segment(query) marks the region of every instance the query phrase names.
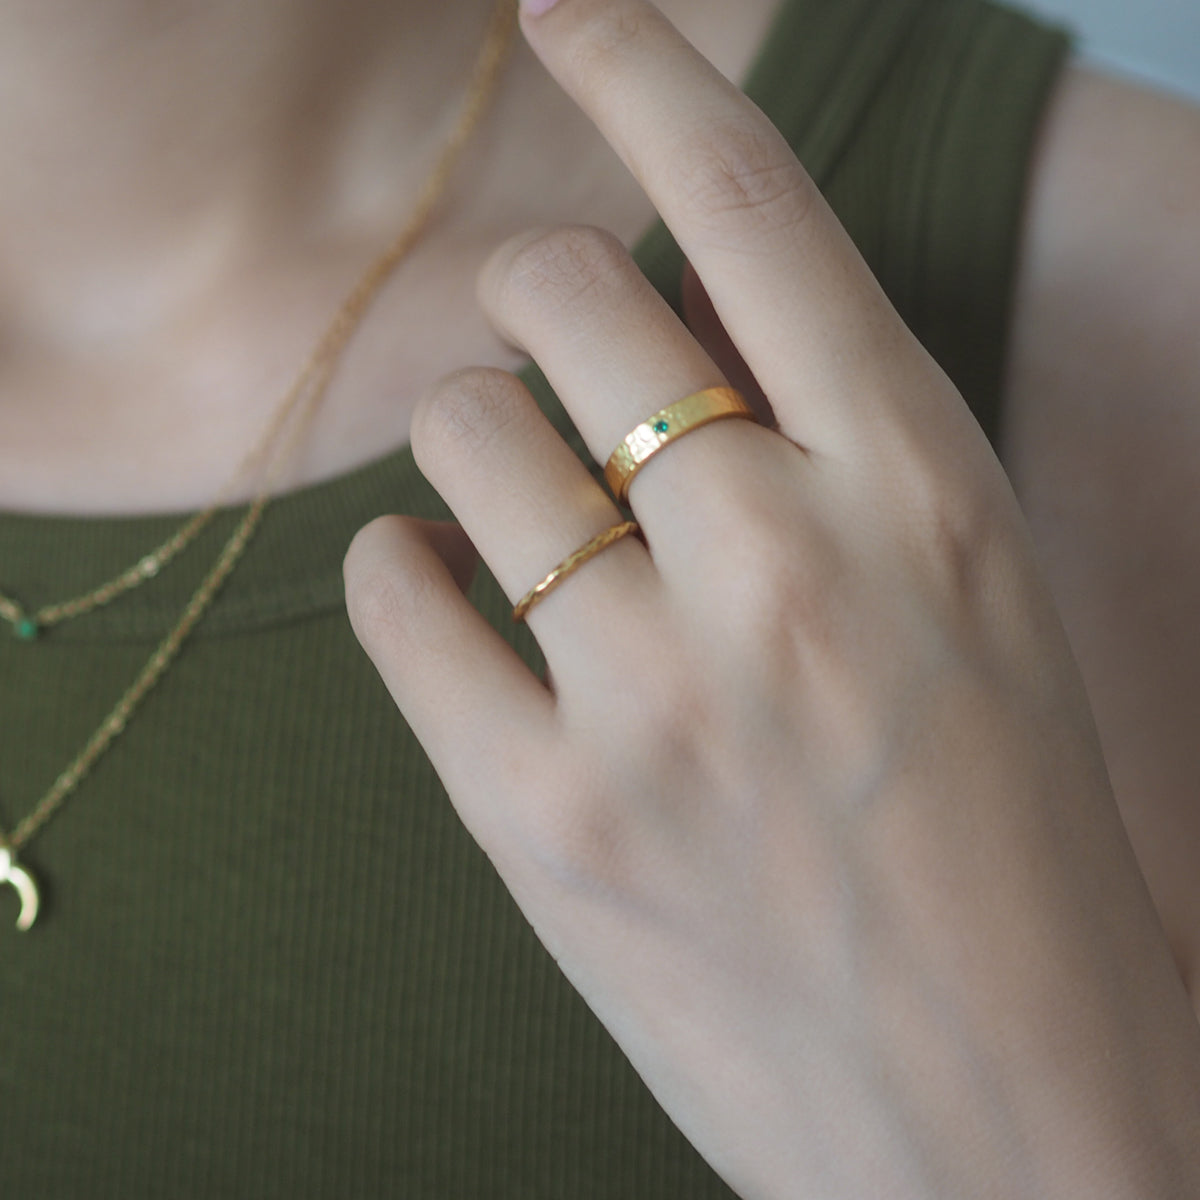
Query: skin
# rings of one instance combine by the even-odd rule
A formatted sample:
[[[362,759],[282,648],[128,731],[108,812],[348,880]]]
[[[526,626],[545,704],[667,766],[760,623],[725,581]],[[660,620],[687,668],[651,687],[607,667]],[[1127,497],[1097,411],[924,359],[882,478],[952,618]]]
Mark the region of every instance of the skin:
[[[814,469],[796,484],[797,450],[782,439],[744,425],[696,434],[640,477],[632,498],[647,529],[660,521],[653,577],[634,543],[612,549],[531,615],[554,667],[555,695],[520,675],[489,677],[489,654],[453,586],[470,570],[469,547],[447,530],[388,520],[365,531],[347,559],[348,595],[357,630],[531,920],[689,1136],[744,1195],[913,1194],[1184,1194],[1195,1189],[1196,1034],[1185,991],[1200,944],[1192,739],[1200,662],[1187,657],[1200,590],[1194,545],[1197,360],[1193,347],[1200,271],[1179,247],[1197,246],[1195,114],[1188,108],[1073,70],[1053,105],[1035,177],[1016,322],[1002,457],[1030,531],[938,374],[906,341],[849,257],[831,259],[854,326],[866,295],[868,318],[845,356],[871,382],[881,343],[906,358],[905,396],[862,387],[897,436],[869,444],[834,417],[789,435],[878,494],[873,509],[911,511],[914,521],[883,531]],[[449,18],[417,5],[339,6],[347,53],[330,59],[321,3],[276,4],[251,31],[235,5],[179,3],[153,32],[139,6],[113,1],[72,12],[78,36],[68,40],[42,5],[12,5],[0,60],[2,161],[44,162],[0,196],[0,504],[14,509],[102,512],[185,510],[208,502],[255,433],[345,288],[391,232],[436,140],[413,97],[442,112],[455,93],[446,64],[470,61],[487,5],[461,0]],[[590,121],[567,105],[530,50],[520,50],[452,217],[428,237],[361,333],[292,482],[320,480],[407,440],[514,597],[609,518],[600,497],[571,484],[548,540],[515,548],[479,523],[496,496],[469,483],[511,477],[557,488],[486,423],[519,402],[507,375],[529,352],[555,362],[582,420],[592,410],[586,340],[569,335],[637,302],[652,345],[624,329],[613,385],[661,369],[665,403],[728,362],[711,363],[636,288],[619,255],[653,210]],[[685,567],[689,520],[735,445],[771,467],[770,505],[805,488],[782,558],[764,531],[759,551],[785,564],[801,539],[816,562],[845,564],[846,593],[822,593],[804,573],[784,572],[720,675],[698,672],[696,642],[659,641],[666,596],[704,594],[665,572],[672,540]],[[688,739],[668,700],[717,691],[737,730],[763,711],[840,714],[827,732],[877,784],[866,829],[836,772],[799,796],[791,781],[814,777],[812,745],[759,776],[720,727],[701,726],[719,778],[756,779],[762,810],[729,809],[737,794],[678,797],[655,754],[655,735]],[[992,664],[991,687],[965,670],[966,692],[911,690],[923,667],[881,641],[853,674],[806,642],[814,627],[851,653],[829,612],[846,612],[927,653]],[[569,0],[527,32],[549,69],[636,164],[637,139],[621,133],[610,97],[566,52],[592,0]],[[728,78],[740,76],[772,6],[664,5]],[[522,231],[566,222],[610,228],[617,242],[583,236],[558,288],[598,275],[610,285],[608,306],[574,311],[529,265],[562,261]],[[953,718],[961,765],[888,759],[867,733],[920,703],[932,729]],[[762,370],[754,338],[762,281],[693,258],[740,348]],[[446,751],[452,709],[474,710],[513,761],[504,790]],[[868,607],[883,578],[960,614],[965,640],[934,621],[925,642]],[[604,686],[612,647],[578,637],[579,614],[619,603],[645,654]],[[992,763],[975,830],[946,819],[955,772]],[[926,412],[940,436],[962,438],[979,475],[948,480],[922,434]],[[794,848],[811,881],[797,894],[786,870],[748,870],[752,845]],[[982,842],[1006,869],[964,913],[962,881]],[[697,861],[726,870],[734,908],[688,890]],[[419,658],[449,616],[475,637],[468,652]],[[986,586],[945,593],[945,552],[974,580],[1009,579],[1007,607]],[[822,882],[853,869],[869,904],[852,914]],[[826,671],[776,679],[780,636]],[[643,682],[624,716],[585,707],[633,677]],[[1030,751],[1048,721],[1069,752],[1069,770]],[[315,60],[328,98],[319,138],[299,97],[312,91]],[[535,784],[553,746],[553,797],[582,796],[558,818]],[[444,431],[448,412],[496,457],[477,461]],[[735,542],[753,525],[755,508],[709,511]],[[592,429],[596,453],[646,414],[628,412]],[[895,1001],[885,1013],[860,1004],[863,964],[880,964],[869,982]],[[1011,677],[1011,661],[1050,663],[1036,696]],[[693,637],[728,610],[728,599],[684,611]],[[547,110],[553,117],[536,156],[522,150],[520,132]],[[641,862],[678,887],[651,895],[630,882]],[[62,102],[36,126],[24,120],[50,80]],[[798,588],[813,619],[801,629],[780,623]],[[1136,347],[1118,336],[1133,311],[1153,316]],[[714,79],[686,72],[678,94],[715,96]],[[998,549],[982,564],[968,552],[981,529]],[[848,1052],[815,1060],[809,1030]],[[775,366],[783,382],[813,370],[808,358]],[[778,890],[742,898],[743,880],[762,877]],[[679,1028],[679,998],[699,994],[690,1025]],[[176,142],[208,147],[204,156],[162,156]],[[468,361],[494,368],[435,382]],[[893,1066],[882,1093],[866,1062]],[[149,67],[170,40],[170,75]],[[1142,479],[1177,481],[1142,500]],[[645,828],[647,782],[662,800]],[[747,675],[786,690],[746,692]],[[419,611],[414,581],[436,584]]]
[[[11,170],[0,206],[0,503],[17,510],[106,513],[185,511],[208,505],[261,431],[344,295],[403,224],[449,130],[494,0],[457,0],[453,5],[275,0],[247,23],[245,4],[169,0],[149,29],[144,6],[118,0],[67,8],[28,1],[6,7],[0,53],[0,161],[39,164],[39,170]],[[653,207],[588,120],[571,105],[520,38],[499,94],[456,179],[453,203],[393,278],[353,341],[287,485],[326,479],[405,443],[417,398],[441,376],[469,361],[515,369],[524,357],[497,337],[475,302],[475,277],[492,248],[521,229],[573,220],[601,224],[631,243],[653,219]],[[733,78],[743,74],[770,21],[774,0],[747,0],[732,21],[725,0],[676,0],[667,7]],[[188,146],[188,154],[163,154],[162,146]]]
[[[1200,1183],[1200,1030],[1121,820],[1083,684],[1013,489],[962,400],[901,323],[802,169],[767,122],[641,0],[567,0],[523,24],[531,45],[631,168],[683,246],[728,334],[770,401],[779,428],[727,422],[693,433],[634,480],[629,497],[648,544],[622,540],[529,614],[554,682],[538,680],[460,595],[447,539],[420,521],[385,517],[360,532],[345,561],[353,626],[473,832],[545,944],[683,1131],[742,1196],[1128,1196],[1190,1194]],[[608,233],[580,227],[527,233],[499,248],[482,273],[479,298],[494,324],[538,360],[598,460],[649,412],[724,377]],[[444,379],[418,405],[411,436],[417,460],[511,598],[620,515],[510,374],[476,367]]]
[[[1121,812],[1197,1012],[1200,1006],[1200,810],[1195,798],[1200,769],[1200,649],[1195,636],[1195,614],[1200,611],[1200,496],[1194,469],[1200,455],[1200,346],[1194,334],[1200,315],[1200,110],[1169,97],[1077,69],[1068,74],[1050,111],[1036,170],[1016,312],[1001,451],[1085,679]]]

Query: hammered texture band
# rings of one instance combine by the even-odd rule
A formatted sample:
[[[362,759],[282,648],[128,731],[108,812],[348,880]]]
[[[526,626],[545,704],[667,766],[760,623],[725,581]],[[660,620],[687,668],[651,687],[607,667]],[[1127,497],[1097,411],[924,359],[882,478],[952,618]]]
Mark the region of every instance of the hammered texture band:
[[[756,415],[738,391],[729,387],[715,387],[690,395],[646,419],[623,439],[611,456],[605,468],[605,480],[619,503],[626,504],[630,482],[648,460],[670,443],[687,433],[716,420],[736,417],[757,420]]]
[[[524,596],[513,609],[513,622],[520,622],[532,607],[542,600],[570,575],[593,557],[622,538],[640,530],[636,521],[628,521],[609,528],[570,555]]]

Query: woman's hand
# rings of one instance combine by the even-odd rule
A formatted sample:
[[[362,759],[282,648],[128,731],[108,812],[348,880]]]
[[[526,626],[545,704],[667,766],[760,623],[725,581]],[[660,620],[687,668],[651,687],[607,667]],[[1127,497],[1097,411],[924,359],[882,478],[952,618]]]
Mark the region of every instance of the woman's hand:
[[[904,326],[780,134],[643,0],[563,0],[543,17],[523,19],[529,42],[629,165],[671,227],[774,411],[777,430],[746,421],[717,421],[672,443],[633,480],[629,499],[646,539],[625,538],[586,564],[527,616],[551,669],[553,687],[538,679],[460,594],[460,544],[427,523],[388,517],[362,530],[346,559],[348,602],[355,629],[471,829],[547,946],[688,1137],[745,1197],[1170,1196],[1200,1185],[1200,1035],[1117,815],[1084,691],[1007,478],[962,399]],[[539,362],[599,462],[644,418],[724,377],[611,236],[591,228],[531,232],[501,247],[481,277],[481,300],[498,328]],[[415,456],[513,601],[621,514],[510,374],[470,369],[444,380],[420,405],[412,428]]]

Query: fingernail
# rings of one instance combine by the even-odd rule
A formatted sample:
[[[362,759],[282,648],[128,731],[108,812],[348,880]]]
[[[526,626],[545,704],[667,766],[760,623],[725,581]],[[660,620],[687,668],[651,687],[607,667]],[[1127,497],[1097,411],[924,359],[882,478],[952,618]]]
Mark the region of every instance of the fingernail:
[[[542,15],[551,9],[557,2],[557,0],[520,0],[521,8],[527,15],[537,17]]]

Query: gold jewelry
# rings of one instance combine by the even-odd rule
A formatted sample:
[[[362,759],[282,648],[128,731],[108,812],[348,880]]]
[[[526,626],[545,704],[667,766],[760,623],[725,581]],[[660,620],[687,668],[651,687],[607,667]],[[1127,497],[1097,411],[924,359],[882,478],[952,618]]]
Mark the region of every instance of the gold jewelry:
[[[51,817],[122,731],[146,694],[159,681],[233,569],[258,526],[277,480],[327,387],[339,357],[380,288],[422,233],[445,190],[462,150],[489,105],[516,28],[516,0],[497,0],[482,48],[474,66],[460,116],[421,193],[408,223],[353,287],[309,357],[264,436],[242,465],[254,462],[263,455],[295,411],[301,419],[269,463],[264,484],[177,622],[131,685],[73,761],[62,772],[31,813],[6,838],[0,830],[0,884],[9,883],[19,892],[22,905],[17,928],[29,929],[38,910],[37,883],[14,857]],[[176,535],[123,574],[85,596],[26,615],[6,596],[0,615],[11,621],[18,636],[35,637],[38,625],[82,614],[149,579],[193,538],[221,506],[219,502],[190,520]],[[32,633],[23,633],[16,623],[22,620],[34,622]]]
[[[554,590],[569,576],[585,563],[616,542],[631,533],[640,531],[636,521],[627,521],[607,529],[570,555],[524,596],[513,609],[512,618],[515,623],[525,618],[528,611]]]
[[[605,468],[605,480],[620,504],[626,504],[630,483],[647,461],[667,445],[685,434],[713,421],[736,417],[757,420],[756,416],[739,392],[729,387],[715,387],[690,395],[646,419],[624,438],[613,452]]]
[[[10,844],[0,834],[0,883],[11,883],[18,893],[21,903],[21,907],[17,922],[17,929],[24,931],[31,927],[36,918],[39,906],[39,895],[32,877],[14,861]]]
[[[442,194],[463,147],[485,110],[516,27],[516,0],[498,0],[473,71],[460,117],[420,195],[410,221],[349,294],[300,371],[264,433],[208,508],[189,519],[174,535],[121,574],[82,596],[27,612],[15,599],[0,592],[0,618],[9,623],[15,636],[24,641],[35,641],[40,631],[69,618],[81,616],[152,579],[207,526],[239,484],[259,462],[306,395],[312,398],[311,408],[324,392],[336,362],[378,289],[419,237]]]

